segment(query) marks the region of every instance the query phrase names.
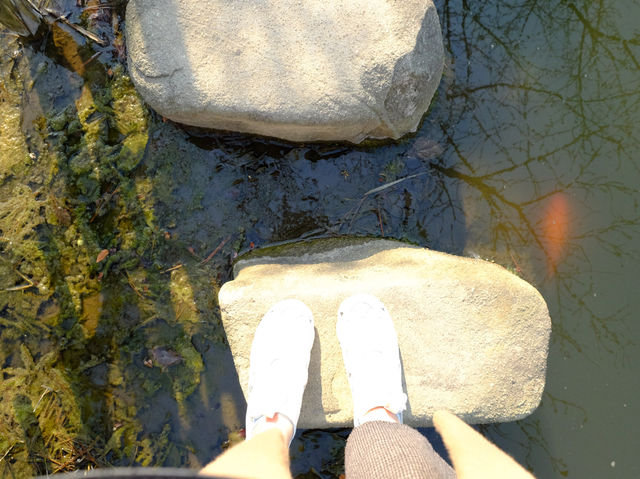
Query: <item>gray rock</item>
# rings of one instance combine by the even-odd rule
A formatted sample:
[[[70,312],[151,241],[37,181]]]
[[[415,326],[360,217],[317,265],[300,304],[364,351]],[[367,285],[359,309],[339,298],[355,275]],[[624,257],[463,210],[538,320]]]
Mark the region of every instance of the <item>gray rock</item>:
[[[172,0],[129,0],[126,13],[127,25],[126,37],[130,72],[138,89],[146,101],[162,115],[185,124],[278,137],[293,141],[346,140],[357,143],[366,138],[397,138],[416,129],[429,104],[441,77],[444,60],[441,31],[436,10],[431,0],[269,0],[258,2],[243,0],[203,0],[191,2]]]
[[[383,301],[392,315],[398,336],[409,403],[404,422],[414,426],[429,426],[435,410],[446,408],[470,423],[502,422],[519,419],[531,413],[538,406],[544,388],[550,326],[550,320],[545,302],[535,288],[498,265],[480,260],[453,256],[393,241],[374,240],[344,245],[327,240],[274,251],[277,256],[250,257],[235,264],[235,280],[226,283],[218,293],[222,318],[242,387],[246,396],[251,342],[257,325],[270,306],[280,299],[297,298],[305,302],[314,314],[316,335],[299,426],[319,428],[351,425],[352,417],[351,396],[335,329],[338,306],[342,300],[357,292],[371,292]]]

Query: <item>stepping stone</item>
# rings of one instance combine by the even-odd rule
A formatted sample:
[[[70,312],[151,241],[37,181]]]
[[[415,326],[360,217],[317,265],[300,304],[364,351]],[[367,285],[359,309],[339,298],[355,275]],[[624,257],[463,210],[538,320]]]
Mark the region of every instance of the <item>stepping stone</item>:
[[[414,426],[430,426],[433,413],[439,409],[447,409],[470,423],[487,423],[517,420],[531,414],[539,404],[544,387],[551,322],[545,301],[535,288],[500,266],[481,260],[454,256],[394,241],[353,239],[322,240],[257,251],[235,263],[234,280],[224,284],[219,293],[222,319],[242,388],[246,397],[249,368],[249,355],[254,332],[261,318],[276,301],[295,297],[306,303],[314,314],[316,335],[299,424],[300,428],[325,428],[352,425],[351,395],[335,330],[338,305],[350,295],[363,291],[378,296],[390,312],[398,337],[409,404],[404,423]]]
[[[129,0],[126,12],[126,38],[130,73],[137,88],[147,103],[162,115],[178,122],[202,127],[237,131],[282,138],[293,141],[345,140],[357,143],[366,138],[398,138],[416,129],[440,81],[444,60],[440,23],[432,0],[268,0],[257,2],[233,0],[203,0],[187,2],[172,0]]]

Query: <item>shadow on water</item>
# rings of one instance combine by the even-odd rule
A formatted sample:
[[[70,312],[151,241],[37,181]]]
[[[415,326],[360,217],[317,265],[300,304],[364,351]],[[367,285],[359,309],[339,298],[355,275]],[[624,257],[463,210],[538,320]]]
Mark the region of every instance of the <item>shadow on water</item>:
[[[547,385],[540,410],[525,420],[480,429],[540,477],[637,475],[638,467],[630,462],[637,439],[637,353],[633,348],[640,335],[632,314],[639,307],[633,291],[638,263],[637,140],[640,38],[625,9],[638,9],[630,0],[608,7],[599,2],[535,1],[472,3],[464,1],[438,2],[448,60],[441,86],[418,133],[399,142],[367,145],[301,144],[179,126],[150,112],[135,94],[123,64],[123,2],[59,2],[70,19],[109,40],[102,47],[57,23],[40,38],[21,43],[1,32],[0,144],[0,342],[1,392],[0,473],[9,477],[86,467],[131,464],[199,467],[239,437],[245,407],[220,320],[216,290],[231,277],[230,264],[239,252],[278,241],[355,234],[401,239],[447,252],[482,257],[503,264],[538,287],[549,304],[553,325]],[[301,432],[292,449],[294,473],[333,477],[342,473],[341,456],[349,429]]]

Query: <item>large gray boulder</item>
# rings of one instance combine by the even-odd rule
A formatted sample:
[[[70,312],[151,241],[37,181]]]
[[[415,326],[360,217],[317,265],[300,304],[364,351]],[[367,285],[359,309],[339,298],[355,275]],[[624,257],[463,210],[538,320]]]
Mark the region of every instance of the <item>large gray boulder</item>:
[[[130,72],[136,86],[146,101],[162,115],[185,124],[278,137],[293,141],[346,140],[357,143],[366,138],[398,138],[416,129],[440,81],[443,65],[443,46],[437,12],[431,0],[264,0],[259,2],[244,0],[129,0],[126,13],[126,37]]]
[[[357,292],[367,292],[379,296],[390,312],[397,331],[409,403],[404,422],[414,426],[428,426],[435,411],[444,407],[470,423],[502,422],[519,419],[531,413],[539,404],[544,387],[548,345],[551,323],[545,302],[535,288],[498,265],[481,260],[458,257],[388,240],[358,240],[352,245],[326,240],[310,244],[306,243],[274,251],[270,255],[240,260],[235,267],[235,279],[225,284],[219,292],[222,319],[243,391],[247,391],[250,346],[254,332],[261,318],[277,300],[294,297],[305,302],[314,314],[316,335],[299,426],[316,428],[346,426],[352,422],[351,396],[335,329],[338,306],[342,300]]]

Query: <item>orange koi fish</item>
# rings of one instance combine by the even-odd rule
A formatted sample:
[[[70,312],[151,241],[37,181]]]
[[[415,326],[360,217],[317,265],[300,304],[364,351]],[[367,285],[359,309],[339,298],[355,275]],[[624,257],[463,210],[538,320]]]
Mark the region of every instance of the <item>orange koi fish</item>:
[[[547,272],[551,277],[556,273],[558,264],[565,258],[569,233],[570,206],[566,195],[562,193],[555,193],[549,200],[545,208],[542,221],[540,238],[544,248],[547,258]]]

